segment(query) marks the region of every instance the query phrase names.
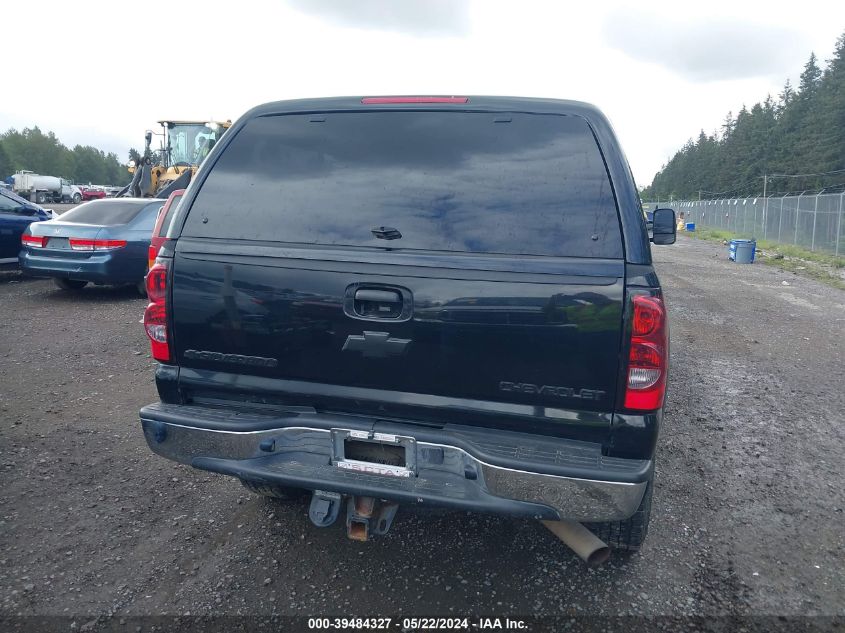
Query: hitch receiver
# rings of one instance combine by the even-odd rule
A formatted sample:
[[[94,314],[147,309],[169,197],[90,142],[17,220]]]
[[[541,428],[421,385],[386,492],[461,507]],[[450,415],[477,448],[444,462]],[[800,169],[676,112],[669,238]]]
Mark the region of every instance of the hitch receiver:
[[[353,496],[348,499],[347,506],[347,534],[350,539],[361,541],[367,541],[371,535],[382,535],[387,533],[392,525],[398,508],[398,504],[382,500],[377,500],[371,497],[363,497]]]

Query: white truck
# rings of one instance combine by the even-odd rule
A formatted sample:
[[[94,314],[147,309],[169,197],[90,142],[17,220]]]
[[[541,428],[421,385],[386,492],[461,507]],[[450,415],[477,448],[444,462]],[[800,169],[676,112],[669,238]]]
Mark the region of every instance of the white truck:
[[[30,171],[21,171],[13,175],[14,182],[13,189],[15,193],[39,204],[50,202],[56,203],[67,202],[78,203],[82,201],[82,193],[81,189],[68,180],[57,177],[40,175]]]

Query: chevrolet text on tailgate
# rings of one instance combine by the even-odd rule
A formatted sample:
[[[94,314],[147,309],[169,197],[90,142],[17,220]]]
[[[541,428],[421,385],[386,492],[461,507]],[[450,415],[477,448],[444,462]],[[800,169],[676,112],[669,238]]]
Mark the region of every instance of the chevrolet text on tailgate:
[[[236,477],[254,493],[284,499],[310,493],[310,520],[322,528],[342,518],[352,538],[363,540],[390,529],[399,504],[429,505],[539,519],[588,562],[602,561],[611,548],[638,550],[646,535],[652,498],[653,456],[664,403],[668,365],[668,323],[641,207],[629,167],[605,117],[589,104],[557,100],[477,97],[382,97],[303,100],[266,104],[246,113],[214,148],[180,203],[146,283],[150,301],[143,320],[152,345],[160,401],[140,410],[145,438],[155,453],[199,469]],[[656,210],[652,242],[669,245],[675,241],[674,211]]]

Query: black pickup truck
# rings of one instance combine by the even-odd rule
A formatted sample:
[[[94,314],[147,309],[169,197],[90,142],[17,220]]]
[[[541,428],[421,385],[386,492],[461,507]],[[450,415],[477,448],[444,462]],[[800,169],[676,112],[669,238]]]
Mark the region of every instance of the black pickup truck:
[[[160,400],[139,412],[146,440],[154,452],[202,470],[234,476],[253,492],[281,498],[311,493],[310,518],[319,526],[331,525],[342,512],[351,536],[362,539],[389,529],[399,503],[581,522],[613,547],[637,550],[646,535],[652,490],[653,458],[664,402],[668,365],[668,323],[638,194],[627,162],[605,117],[591,105],[559,100],[481,97],[373,97],[302,100],[267,104],[247,112],[217,144],[186,193],[147,280],[150,302],[143,320],[152,345]],[[653,243],[675,241],[674,213],[667,209],[655,212]]]

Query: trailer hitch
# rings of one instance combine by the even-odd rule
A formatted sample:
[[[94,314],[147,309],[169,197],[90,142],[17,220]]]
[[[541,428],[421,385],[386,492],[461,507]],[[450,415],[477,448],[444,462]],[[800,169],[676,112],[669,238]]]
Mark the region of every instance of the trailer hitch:
[[[398,504],[365,496],[350,496],[347,500],[346,526],[349,538],[360,541],[367,541],[371,535],[382,535],[388,533],[398,509]],[[311,521],[316,527],[328,527],[334,524],[339,515],[343,499],[339,493],[327,491],[315,490],[312,496],[308,514]]]
[[[398,508],[398,504],[369,497],[350,496],[347,503],[347,534],[350,539],[361,541],[367,541],[371,535],[382,535],[387,533],[392,525]]]

